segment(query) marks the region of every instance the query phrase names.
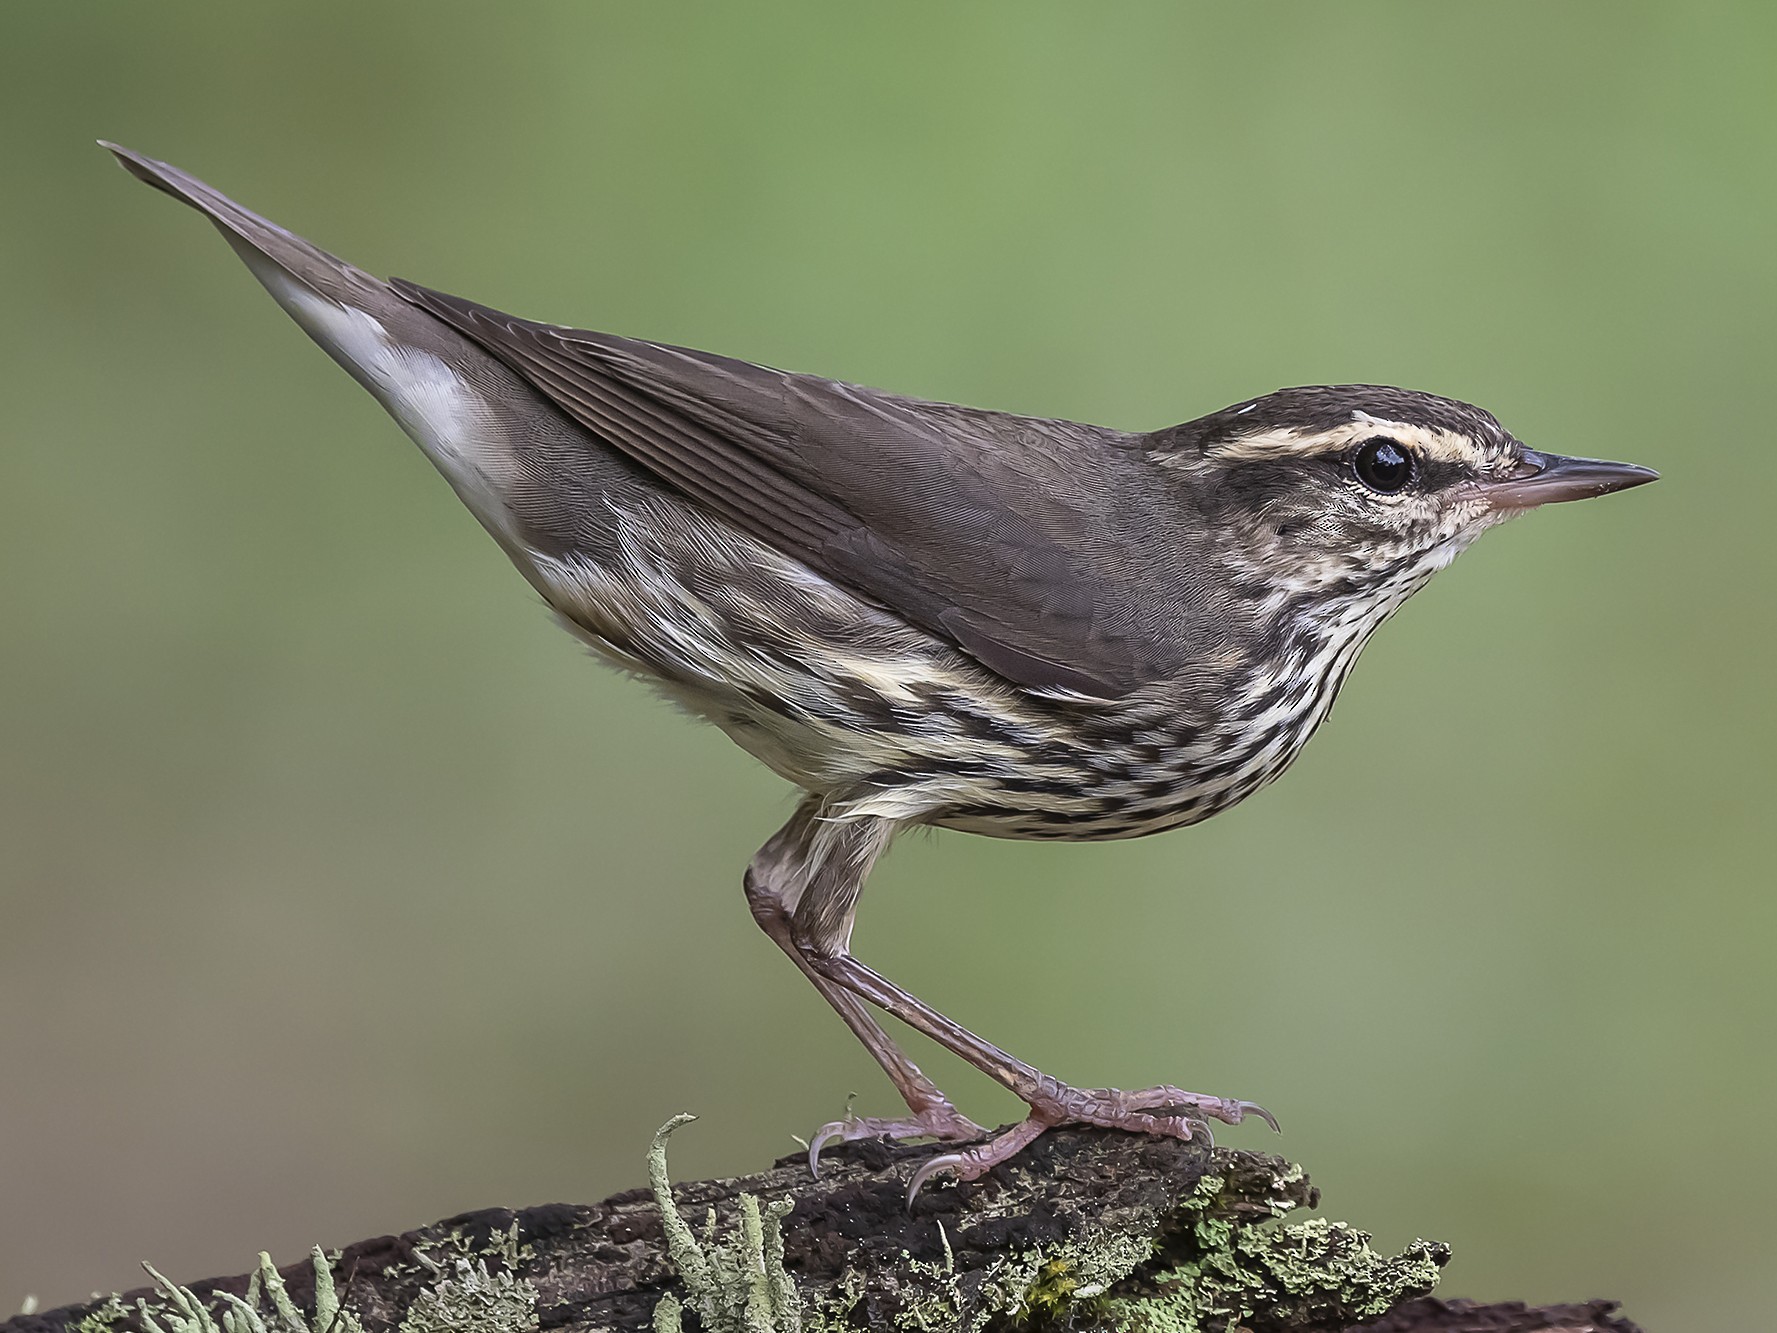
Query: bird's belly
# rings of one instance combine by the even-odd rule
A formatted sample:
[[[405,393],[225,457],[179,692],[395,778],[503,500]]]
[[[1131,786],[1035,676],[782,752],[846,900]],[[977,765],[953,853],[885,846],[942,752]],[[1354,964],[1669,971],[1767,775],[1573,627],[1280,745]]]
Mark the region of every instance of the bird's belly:
[[[1076,769],[1071,782],[1033,783],[1024,773],[996,786],[989,799],[945,812],[930,822],[949,828],[1002,838],[1090,841],[1137,838],[1195,824],[1231,807],[1280,774],[1300,747],[1300,742],[1278,737],[1278,743],[1222,752],[1221,762],[1205,761],[1196,745],[1188,743],[1157,758],[1143,751],[1113,758],[1099,748],[1093,766]]]
[[[1211,705],[1182,710],[1161,697],[1126,708],[1085,712],[1063,730],[1067,739],[1015,766],[995,785],[992,797],[945,810],[929,822],[985,835],[1023,839],[1104,840],[1133,838],[1195,824],[1233,806],[1282,774],[1328,714],[1343,671],[1334,676],[1313,675],[1287,690],[1259,682],[1232,686]]]
[[[684,520],[672,509],[658,508],[620,523],[608,562],[531,556],[537,583],[571,628],[605,656],[717,726],[782,777],[830,800],[833,813],[932,824],[996,837],[1073,840],[1125,839],[1196,823],[1234,804],[1283,772],[1332,701],[1324,675],[1281,692],[1275,684],[1225,681],[1207,701],[1201,688],[1186,700],[1151,691],[1114,704],[1034,695],[993,674],[956,649],[847,594],[798,563],[734,533],[713,545],[707,525],[694,539],[677,531]]]

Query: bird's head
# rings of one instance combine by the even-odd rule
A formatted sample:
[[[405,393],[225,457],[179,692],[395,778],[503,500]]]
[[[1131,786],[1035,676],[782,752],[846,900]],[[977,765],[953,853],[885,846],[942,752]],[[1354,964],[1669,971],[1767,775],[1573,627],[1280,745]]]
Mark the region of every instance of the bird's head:
[[[1592,497],[1652,481],[1658,474],[1638,466],[1548,454],[1528,448],[1483,409],[1434,395],[1382,386],[1349,385],[1287,388],[1152,436],[1155,461],[1182,476],[1209,532],[1218,534],[1218,554],[1229,574],[1263,596],[1325,598],[1332,604],[1378,605],[1390,611],[1487,528],[1541,504]]]

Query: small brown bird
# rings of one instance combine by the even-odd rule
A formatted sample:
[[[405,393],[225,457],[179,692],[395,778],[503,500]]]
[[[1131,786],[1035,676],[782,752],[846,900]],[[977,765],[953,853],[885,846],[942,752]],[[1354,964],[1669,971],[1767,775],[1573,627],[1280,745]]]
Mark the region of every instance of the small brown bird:
[[[1170,428],[1140,434],[922,401],[681,348],[536,323],[345,264],[173,167],[107,144],[129,172],[206,214],[278,303],[401,424],[568,628],[616,666],[643,677],[808,793],[792,818],[753,858],[744,886],[754,916],[881,1064],[909,1107],[905,1118],[847,1118],[818,1130],[809,1157],[836,1139],[927,1137],[963,1145],[923,1164],[909,1192],[940,1170],[971,1180],[1058,1124],[1079,1123],[1189,1138],[1211,1120],[1273,1119],[1254,1103],[1160,1087],[1139,1091],[1072,1088],[982,1040],[851,956],[852,921],[867,874],[900,830],[925,824],[1009,838],[1120,839],[1193,824],[1229,807],[1282,773],[1319,724],[1371,632],[1484,530],[1534,506],[1606,494],[1656,479],[1646,468],[1545,454],[1525,447],[1484,410],[1430,394],[1366,385],[1288,388]],[[1029,1118],[994,1137],[959,1112],[880,1027],[872,1007],[892,1014],[1016,1093]]]

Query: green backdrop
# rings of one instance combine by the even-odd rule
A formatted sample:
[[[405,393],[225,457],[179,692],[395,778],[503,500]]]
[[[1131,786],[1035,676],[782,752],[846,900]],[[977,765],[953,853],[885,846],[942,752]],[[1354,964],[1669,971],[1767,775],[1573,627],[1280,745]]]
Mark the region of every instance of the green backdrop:
[[[673,1145],[683,1174],[751,1169],[845,1105],[891,1110],[886,1082],[747,916],[739,872],[792,803],[787,788],[724,741],[584,658],[397,429],[274,308],[208,227],[120,174],[90,141],[102,135],[178,163],[350,259],[515,310],[975,404],[1148,428],[1291,382],[1391,381],[1481,402],[1534,446],[1657,466],[1659,487],[1533,516],[1485,539],[1379,635],[1324,732],[1281,784],[1202,828],[1130,844],[1074,847],[910,838],[871,882],[859,954],[1006,1046],[1077,1082],[1181,1084],[1263,1100],[1337,1211],[1395,1247],[1419,1233],[1456,1246],[1447,1292],[1546,1299],[1617,1295],[1653,1330],[1745,1330],[1769,1315],[1774,1049],[1773,354],[1777,349],[1777,20],[1768,4],[1206,5],[382,4],[14,3],[0,17],[0,422],[0,1309],[135,1284],[138,1258],[186,1280],[483,1206],[591,1199],[638,1182],[648,1132],[680,1109],[705,1117]],[[938,1056],[927,1064],[979,1119],[1011,1117],[1011,1099]],[[1262,1126],[1224,1138],[1271,1148]]]

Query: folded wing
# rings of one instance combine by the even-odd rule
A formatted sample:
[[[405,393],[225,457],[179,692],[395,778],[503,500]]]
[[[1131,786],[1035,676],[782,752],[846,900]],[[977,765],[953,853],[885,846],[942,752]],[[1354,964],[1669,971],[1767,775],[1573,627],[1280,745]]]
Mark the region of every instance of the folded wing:
[[[1190,552],[1154,546],[1169,526],[1151,522],[1164,488],[1134,437],[1095,427],[1011,416],[909,399],[695,351],[535,323],[396,279],[396,292],[488,350],[602,442],[739,529],[966,651],[990,669],[1023,686],[1113,698],[1181,669],[1191,650],[1190,598],[1183,593]]]

